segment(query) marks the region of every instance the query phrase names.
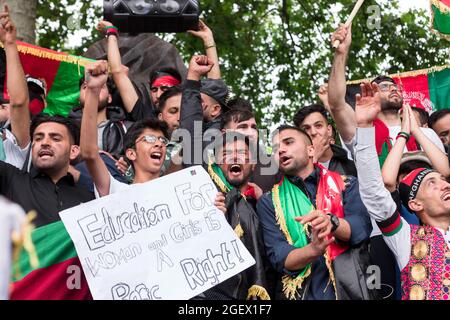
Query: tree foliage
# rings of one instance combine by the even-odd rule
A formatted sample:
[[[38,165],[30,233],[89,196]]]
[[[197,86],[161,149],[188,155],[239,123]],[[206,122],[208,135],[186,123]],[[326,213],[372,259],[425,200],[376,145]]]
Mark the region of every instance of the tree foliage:
[[[220,58],[223,76],[235,95],[247,98],[253,103],[259,120],[266,126],[283,121],[290,121],[293,113],[300,107],[317,101],[316,91],[321,84],[327,81],[332,59],[329,37],[340,21],[345,21],[354,4],[355,0],[317,0],[313,1],[293,0],[201,0],[204,20],[214,32]],[[394,73],[425,68],[449,63],[449,42],[438,38],[429,30],[429,13],[415,10],[401,14],[398,9],[398,0],[380,2],[367,0],[353,24],[353,43],[348,65],[349,78],[356,79],[369,77],[382,73]],[[56,49],[65,49],[67,37],[75,32],[67,27],[68,21],[74,13],[66,9],[81,1],[73,0],[39,0],[38,14],[45,22],[39,32],[39,45]],[[83,42],[83,46],[72,51],[79,54],[99,38],[93,27],[103,12],[91,2],[83,2],[77,15],[81,28],[89,30]],[[201,53],[203,49],[200,41],[186,34],[160,35],[175,45],[187,63],[193,53]],[[380,13],[379,25],[375,27],[377,20],[377,9]],[[55,21],[56,27],[47,21]]]

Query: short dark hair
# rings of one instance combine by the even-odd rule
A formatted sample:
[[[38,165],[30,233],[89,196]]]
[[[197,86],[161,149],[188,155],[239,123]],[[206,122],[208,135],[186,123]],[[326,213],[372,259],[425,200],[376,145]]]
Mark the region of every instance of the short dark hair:
[[[238,109],[239,110],[247,110],[251,112],[253,112],[253,108],[252,104],[248,100],[241,98],[238,97],[233,99],[228,102],[228,106],[230,110]]]
[[[79,145],[80,141],[80,126],[79,122],[74,119],[68,118],[58,115],[54,116],[42,113],[35,116],[32,120],[30,128],[30,133],[31,139],[33,139],[34,133],[38,126],[44,123],[50,123],[48,122],[57,123],[63,125],[67,128],[74,145]]]
[[[250,111],[241,109],[233,109],[235,110],[226,111],[228,112],[224,113],[221,119],[221,129],[224,129],[230,122],[234,122],[239,123],[245,121],[247,121],[253,118],[255,118],[254,114]]]
[[[137,139],[142,133],[145,129],[149,129],[157,131],[161,131],[166,138],[169,139],[168,128],[166,122],[155,119],[145,119],[135,122],[130,128],[127,132],[124,137],[124,151],[130,148],[134,148]]]
[[[182,82],[182,78],[180,74],[175,68],[169,67],[160,67],[155,69],[150,72],[149,80],[150,86],[151,86],[154,81],[158,78],[165,74],[173,77],[177,79],[180,83]]]
[[[159,112],[162,112],[165,107],[167,100],[175,96],[180,95],[182,94],[182,90],[180,86],[173,86],[168,89],[160,96],[159,101]]]
[[[110,77],[109,76],[106,83],[108,90],[109,94],[114,95],[112,94],[116,91],[116,87],[114,82],[112,78]],[[79,86],[81,89],[81,87],[85,81],[85,76],[81,76],[83,77],[79,80]]]
[[[425,110],[421,108],[416,107],[412,107],[412,110],[418,112],[420,121],[420,125],[423,126],[426,124],[428,124],[429,116],[428,112]]]
[[[390,77],[382,75],[380,75],[378,76],[370,82],[373,84],[373,83],[380,84],[382,82],[392,82],[390,83],[396,84],[396,82]]]
[[[315,112],[320,113],[324,118],[327,123],[328,123],[328,113],[326,109],[323,105],[317,104],[312,104],[314,105],[305,106],[299,109],[294,116],[293,119],[295,126],[300,127],[306,117]]]
[[[432,165],[431,167],[427,162],[419,160],[410,160],[412,161],[408,161],[400,165],[399,169],[398,176],[400,176],[404,174],[408,174],[414,170],[420,168],[425,168],[432,169]]]
[[[272,140],[276,133],[278,133],[278,134],[286,130],[294,130],[298,132],[306,137],[308,142],[312,145],[313,143],[311,138],[307,132],[300,128],[295,126],[287,125],[280,125],[272,134]]]
[[[429,128],[433,128],[433,127],[437,121],[449,114],[450,114],[450,109],[443,109],[432,113],[429,117],[428,124]]]

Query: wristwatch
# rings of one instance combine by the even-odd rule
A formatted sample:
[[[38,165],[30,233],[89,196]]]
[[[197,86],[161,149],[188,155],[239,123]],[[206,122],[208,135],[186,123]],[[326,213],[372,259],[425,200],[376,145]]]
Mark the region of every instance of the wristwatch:
[[[339,226],[340,225],[340,221],[338,217],[330,213],[326,214],[329,216],[332,226],[331,233],[332,231],[332,233],[336,231],[336,230]]]

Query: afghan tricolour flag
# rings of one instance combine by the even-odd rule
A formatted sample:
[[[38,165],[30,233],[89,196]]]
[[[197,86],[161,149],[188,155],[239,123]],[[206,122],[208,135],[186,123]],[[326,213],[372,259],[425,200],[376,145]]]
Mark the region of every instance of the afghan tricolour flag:
[[[442,109],[450,109],[450,65],[445,66],[397,74],[389,75],[399,85],[403,86],[403,99],[404,103],[408,104],[412,107],[423,109],[430,113]],[[389,144],[389,132],[386,126],[381,121],[375,123],[376,131],[376,141],[377,151],[381,165],[383,164],[392,145]],[[355,106],[355,95],[360,92],[360,83],[364,81],[371,82],[373,79],[362,79],[364,80],[349,81],[347,85],[346,101],[353,107]],[[410,140],[412,146],[407,146],[409,151],[414,151],[414,142]]]
[[[11,300],[81,300],[92,299],[84,274],[73,243],[62,222],[58,221],[33,230],[31,237],[38,260],[38,267],[32,267],[31,259],[29,253],[24,250],[21,251],[18,258],[13,267]]]
[[[79,81],[84,74],[84,68],[91,60],[85,58],[51,50],[18,41],[17,44],[21,62],[26,74],[39,79],[45,79],[47,90],[47,106],[44,112],[53,115],[67,115],[73,107],[78,105],[79,93]],[[0,89],[5,99],[9,99],[6,86],[6,65],[5,61],[0,61]],[[0,49],[0,60],[5,60],[4,50]]]
[[[450,108],[450,65],[439,67],[435,67],[427,69],[389,75],[395,82],[403,87],[403,101],[413,107],[422,108],[429,112]],[[360,89],[359,84],[364,81],[370,82],[373,79],[365,79],[347,82],[347,89],[346,100],[353,108],[355,104],[355,97],[356,93],[360,93]]]
[[[447,39],[450,39],[450,0],[430,0],[431,6],[431,16],[432,18],[431,22],[433,31],[437,32],[441,36]]]

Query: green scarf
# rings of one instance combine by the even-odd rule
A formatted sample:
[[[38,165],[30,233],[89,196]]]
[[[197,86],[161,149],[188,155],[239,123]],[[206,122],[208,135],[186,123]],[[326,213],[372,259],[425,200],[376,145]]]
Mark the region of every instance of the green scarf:
[[[223,193],[227,193],[233,189],[233,187],[227,180],[223,172],[217,164],[210,161],[208,168],[208,172],[213,180]]]
[[[314,210],[314,206],[305,194],[287,178],[285,176],[280,183],[274,186],[272,193],[272,199],[275,209],[276,218],[279,225],[289,244],[297,248],[305,247],[308,243],[305,227],[295,220],[296,217],[304,216]],[[296,299],[297,288],[301,288],[303,282],[311,273],[311,264],[308,264],[295,278],[285,275],[282,280],[283,284],[283,291],[288,299]]]

